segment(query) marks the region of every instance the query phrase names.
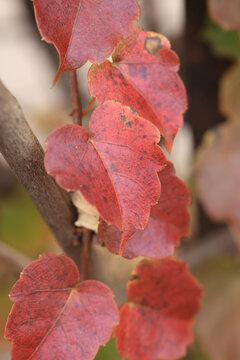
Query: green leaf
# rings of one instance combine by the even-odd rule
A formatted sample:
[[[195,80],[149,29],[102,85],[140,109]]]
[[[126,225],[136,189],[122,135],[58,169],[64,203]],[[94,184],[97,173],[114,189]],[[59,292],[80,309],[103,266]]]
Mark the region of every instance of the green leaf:
[[[116,348],[115,341],[112,337],[105,347],[101,347],[98,352],[97,357],[96,355],[95,360],[121,360],[121,358]]]
[[[212,52],[219,57],[223,57],[235,60],[240,57],[240,40],[239,35],[237,31],[228,31],[223,29],[211,20],[208,17],[205,22],[204,26],[201,32],[201,38],[210,45]]]
[[[188,349],[188,353],[187,354],[184,358],[183,360],[210,360],[210,358],[205,355],[199,345],[197,341],[195,341],[193,345]]]

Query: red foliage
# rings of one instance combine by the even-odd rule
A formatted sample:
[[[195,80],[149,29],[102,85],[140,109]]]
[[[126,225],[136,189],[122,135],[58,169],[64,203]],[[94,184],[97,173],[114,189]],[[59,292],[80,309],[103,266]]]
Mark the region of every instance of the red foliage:
[[[44,40],[55,45],[60,57],[60,65],[55,80],[64,72],[75,69],[80,67],[89,60],[95,63],[100,63],[106,60],[111,54],[114,48],[121,39],[125,38],[131,34],[134,20],[135,22],[139,16],[139,8],[136,0],[57,0],[33,0],[33,1],[38,28]]]
[[[159,173],[159,179],[161,183],[161,195],[158,204],[152,207],[150,218],[147,227],[142,231],[137,231],[133,236],[129,238],[125,245],[122,256],[130,259],[137,256],[144,256],[154,258],[159,258],[171,255],[174,251],[175,246],[179,245],[179,240],[189,234],[190,219],[187,208],[191,203],[191,194],[188,188],[180,179],[175,176],[175,171],[171,162],[168,162],[166,168]],[[100,221],[98,236],[105,244],[110,251],[116,254],[119,254],[121,239],[121,232],[113,225],[107,225],[104,221]]]
[[[88,360],[93,359],[100,345],[104,345],[109,339],[113,326],[117,324],[119,317],[117,306],[113,300],[113,296],[109,288],[97,281],[91,280],[79,283],[79,273],[75,264],[65,255],[44,254],[39,260],[33,262],[25,268],[20,278],[11,291],[10,297],[14,304],[6,328],[5,335],[8,340],[13,342],[12,351],[12,360],[40,359],[57,360]]]
[[[136,28],[131,36],[120,44],[113,55],[113,64],[108,61],[100,65],[93,65],[89,72],[89,90],[91,94],[97,98],[98,103],[102,103],[107,100],[117,100],[126,105],[130,105],[139,112],[139,115],[149,120],[159,128],[160,132],[165,137],[165,145],[168,151],[172,149],[173,140],[178,130],[182,126],[183,120],[183,114],[187,106],[186,93],[185,88],[177,73],[179,66],[179,60],[177,55],[171,50],[169,41],[163,36],[156,33],[144,31],[140,28]]]
[[[201,294],[201,290],[198,284],[194,278],[189,272],[185,263],[172,258],[154,261],[144,261],[139,264],[135,270],[131,281],[129,282],[127,290],[127,302],[120,308],[120,324],[115,328],[114,335],[117,341],[117,347],[120,353],[121,357],[136,360],[177,359],[183,356],[186,350],[186,346],[194,340],[191,331],[193,317],[199,309],[199,301]]]
[[[89,133],[80,125],[66,125],[55,130],[48,138],[46,145],[45,167],[63,189],[70,191],[80,190],[87,201],[97,209],[100,215],[99,236],[111,252],[131,258],[141,255],[156,258],[171,255],[179,242],[189,231],[189,217],[187,209],[191,201],[190,192],[183,182],[175,176],[173,165],[167,161],[158,143],[160,139],[160,132],[164,136],[166,149],[171,150],[174,138],[182,124],[183,114],[187,107],[186,92],[178,73],[179,59],[164,36],[132,26],[139,15],[139,8],[135,0],[33,0],[37,23],[44,40],[55,45],[61,59],[55,82],[63,72],[78,68],[88,60],[101,65],[93,65],[89,72],[89,92],[96,98],[99,105],[92,115],[89,125]],[[91,280],[79,283],[79,273],[75,264],[65,255],[46,254],[25,268],[19,280],[12,289],[10,297],[14,304],[6,328],[6,338],[12,342],[12,360],[56,360],[92,360],[96,354],[98,347],[108,342],[113,325],[118,348],[121,356],[134,360],[176,359],[184,355],[186,348],[193,340],[191,329],[194,315],[198,311],[201,289],[183,262],[170,258],[152,261],[143,261],[137,267],[127,289],[127,302],[121,307],[119,324],[119,313],[109,288],[97,281]],[[105,61],[117,45],[112,62]]]
[[[89,123],[90,137],[86,130],[77,125],[66,125],[54,131],[49,137],[46,145],[48,149],[45,160],[45,165],[48,172],[55,177],[60,186],[69,191],[80,190],[89,203],[95,206],[104,220],[117,226],[122,232],[122,246],[129,237],[138,229],[142,229],[147,225],[151,206],[157,203],[160,193],[160,184],[157,173],[165,164],[166,160],[160,147],[156,145],[160,138],[158,130],[151,123],[140,117],[131,109],[113,101],[109,101],[98,107],[94,112]]]

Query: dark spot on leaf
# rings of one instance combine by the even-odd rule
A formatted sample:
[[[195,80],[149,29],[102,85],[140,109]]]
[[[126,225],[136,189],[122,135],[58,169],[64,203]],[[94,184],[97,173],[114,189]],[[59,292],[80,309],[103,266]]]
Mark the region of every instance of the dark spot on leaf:
[[[87,185],[83,184],[82,187],[83,190],[89,193],[89,187]]]
[[[126,122],[127,119],[126,116],[121,114],[121,120],[122,122]]]
[[[162,45],[161,43],[161,39],[159,37],[155,36],[156,37],[147,37],[145,40],[144,47],[147,52],[151,55],[152,55],[156,56]]]
[[[168,116],[164,115],[164,117],[163,115],[164,119],[167,123],[170,122],[170,118]]]
[[[132,126],[132,122],[129,120],[128,120],[126,116],[121,114],[121,121],[125,123],[127,126],[131,128]]]
[[[133,107],[129,106],[133,113],[137,114],[138,115],[139,115],[137,111],[137,109],[136,111]]]
[[[132,64],[131,65],[130,69],[129,67],[130,73],[130,75],[133,77],[138,77],[139,75],[139,66]]]
[[[138,72],[140,77],[144,80],[148,79],[147,78],[147,70],[146,66],[142,65],[140,66],[138,66]]]
[[[139,275],[133,274],[130,279],[130,281],[133,281],[138,279],[141,277]]]
[[[115,165],[113,164],[115,163],[111,163],[110,166],[110,171],[114,173],[115,171],[116,173],[117,169]]]

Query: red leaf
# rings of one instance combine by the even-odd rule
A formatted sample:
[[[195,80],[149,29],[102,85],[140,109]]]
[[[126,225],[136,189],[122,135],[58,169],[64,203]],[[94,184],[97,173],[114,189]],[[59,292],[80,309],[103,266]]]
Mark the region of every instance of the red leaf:
[[[60,57],[60,65],[55,80],[56,81],[63,72],[75,69],[80,67],[89,60],[95,63],[100,63],[106,60],[111,54],[114,48],[120,40],[130,35],[132,31],[133,22],[137,20],[139,16],[139,8],[136,0],[57,0],[33,0],[37,24],[40,32],[44,40],[55,45]]]
[[[93,280],[85,281],[79,284],[79,271],[71,259],[64,255],[44,254],[38,260],[33,262],[26,267],[11,292],[10,297],[14,304],[6,326],[5,335],[8,340],[13,342],[12,349],[12,360],[25,360],[29,359],[36,360],[44,359],[51,360],[55,359],[74,360],[88,360],[93,359],[100,345],[105,345],[111,335],[112,327],[117,324],[119,316],[117,307],[113,299],[112,291],[102,283]]]
[[[140,28],[136,28],[130,37],[119,45],[113,56],[114,63],[107,61],[100,65],[93,65],[89,72],[89,90],[91,94],[97,98],[98,103],[102,103],[107,100],[117,100],[126,105],[130,105],[138,111],[141,116],[147,119],[157,126],[165,139],[165,145],[169,152],[172,147],[173,140],[178,130],[182,126],[183,118],[183,114],[187,107],[186,92],[183,84],[177,73],[179,66],[179,60],[176,54],[170,48],[170,44],[164,36],[156,33],[144,31]]]
[[[156,204],[160,195],[160,184],[157,172],[164,167],[166,160],[161,148],[155,144],[159,141],[159,132],[151,123],[140,117],[131,109],[113,101],[109,101],[98,107],[92,115],[89,125],[90,137],[85,129],[77,125],[66,125],[54,131],[49,137],[46,145],[48,149],[45,160],[45,165],[48,172],[55,177],[60,186],[69,191],[80,190],[89,203],[95,206],[100,214],[106,222],[116,225],[123,232],[122,245],[138,229],[142,229],[147,225],[151,206]]]
[[[174,248],[179,245],[179,240],[188,235],[189,231],[190,219],[187,208],[191,203],[191,194],[188,188],[180,179],[175,176],[174,168],[171,162],[168,162],[166,168],[159,173],[159,177],[161,184],[161,195],[158,204],[152,208],[150,218],[147,227],[142,231],[137,231],[126,243],[123,251],[122,256],[130,259],[141,255],[146,257],[157,258],[168,256],[174,252]],[[107,225],[104,221],[100,221],[98,236],[105,244],[110,251],[116,254],[119,254],[121,239],[121,232],[113,225]]]
[[[135,270],[132,279],[129,283],[127,289],[127,302],[120,308],[120,322],[114,331],[114,335],[117,341],[117,347],[120,353],[121,357],[136,360],[177,359],[181,357],[185,354],[186,348],[193,340],[191,329],[192,325],[193,317],[199,309],[199,301],[201,294],[201,290],[196,280],[189,272],[185,263],[172,258],[154,261],[144,261],[139,264]]]

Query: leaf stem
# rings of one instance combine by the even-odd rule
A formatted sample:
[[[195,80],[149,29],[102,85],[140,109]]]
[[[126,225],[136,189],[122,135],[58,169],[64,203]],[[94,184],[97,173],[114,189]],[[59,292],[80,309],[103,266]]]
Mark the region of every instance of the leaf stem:
[[[82,107],[79,90],[78,85],[77,74],[76,70],[72,70],[74,71],[70,71],[70,75],[69,73],[70,79],[71,96],[72,102],[72,108],[73,106],[72,115],[74,124],[82,125]]]
[[[95,103],[96,102],[96,98],[94,96],[90,102],[89,102],[88,106],[84,109],[82,113],[82,117],[86,116],[89,112]]]

